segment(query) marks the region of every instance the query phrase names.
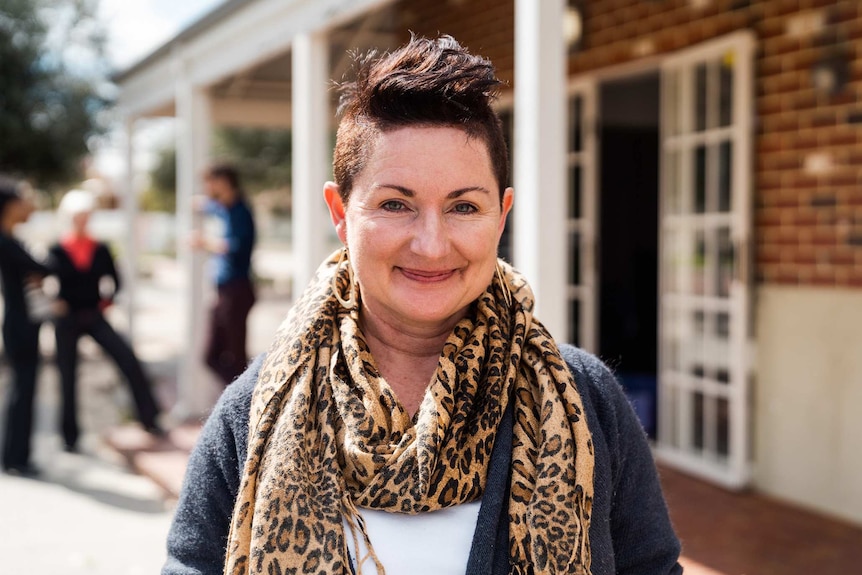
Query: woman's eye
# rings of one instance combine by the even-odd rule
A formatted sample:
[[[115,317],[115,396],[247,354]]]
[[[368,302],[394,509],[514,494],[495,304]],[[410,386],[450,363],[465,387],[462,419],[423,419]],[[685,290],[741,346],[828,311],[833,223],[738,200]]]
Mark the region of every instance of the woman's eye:
[[[405,207],[402,201],[395,200],[388,200],[382,204],[382,208],[387,211],[402,211]]]
[[[468,214],[473,213],[478,210],[474,205],[467,203],[460,203],[455,205],[454,210],[455,212],[463,214]]]

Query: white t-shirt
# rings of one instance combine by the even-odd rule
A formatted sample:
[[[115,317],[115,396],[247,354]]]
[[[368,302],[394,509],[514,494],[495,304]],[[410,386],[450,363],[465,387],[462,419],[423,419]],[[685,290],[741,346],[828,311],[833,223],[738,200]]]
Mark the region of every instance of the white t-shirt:
[[[367,533],[377,556],[388,575],[464,575],[479,514],[481,500],[435,511],[411,515],[362,508],[358,509],[365,522]],[[357,561],[368,553],[362,535],[358,533],[360,552],[356,551],[350,529],[345,520],[345,534],[355,571]],[[362,564],[363,575],[378,575],[374,561],[370,556]]]

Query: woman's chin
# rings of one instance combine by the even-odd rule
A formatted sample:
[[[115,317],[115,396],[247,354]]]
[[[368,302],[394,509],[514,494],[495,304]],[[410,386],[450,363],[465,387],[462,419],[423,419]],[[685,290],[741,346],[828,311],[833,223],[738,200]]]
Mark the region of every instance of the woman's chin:
[[[451,293],[446,297],[431,297],[427,294],[404,300],[402,305],[398,306],[401,310],[400,314],[404,322],[414,325],[426,325],[431,326],[449,324],[453,323],[463,316],[468,306],[459,301],[454,301]]]

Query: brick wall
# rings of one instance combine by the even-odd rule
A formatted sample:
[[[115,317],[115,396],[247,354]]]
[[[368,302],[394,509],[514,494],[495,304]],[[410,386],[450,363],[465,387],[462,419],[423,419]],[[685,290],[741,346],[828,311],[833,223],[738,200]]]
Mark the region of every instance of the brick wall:
[[[474,53],[490,59],[497,68],[497,77],[511,86],[513,81],[514,63],[514,0],[403,0],[398,3],[398,27],[403,33],[402,42],[409,38],[409,30],[421,36],[435,37],[441,34],[449,34]]]
[[[585,0],[584,4],[584,29],[582,46],[569,58],[569,72],[574,75],[678,50],[741,29],[753,29],[757,37],[755,169],[754,188],[757,277],[760,282],[774,284],[843,286],[862,287],[862,3],[858,0]],[[451,34],[473,51],[490,58],[498,67],[501,78],[513,84],[514,5],[512,0],[437,1],[401,0],[398,11],[402,26],[423,35]],[[849,63],[849,83],[839,95],[831,96],[816,92],[811,81],[811,68],[835,42],[836,35]]]

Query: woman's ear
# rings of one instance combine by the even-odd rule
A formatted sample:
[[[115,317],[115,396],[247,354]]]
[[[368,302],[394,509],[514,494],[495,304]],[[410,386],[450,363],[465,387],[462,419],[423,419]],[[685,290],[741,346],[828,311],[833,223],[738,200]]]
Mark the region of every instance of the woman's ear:
[[[504,190],[502,201],[502,211],[499,229],[498,232],[498,241],[504,229],[507,217],[513,205],[514,195],[514,191],[512,187],[509,187]]]
[[[331,220],[342,243],[346,245],[346,225],[345,208],[339,192],[339,186],[333,182],[326,182],[323,191],[325,200],[329,210]]]

